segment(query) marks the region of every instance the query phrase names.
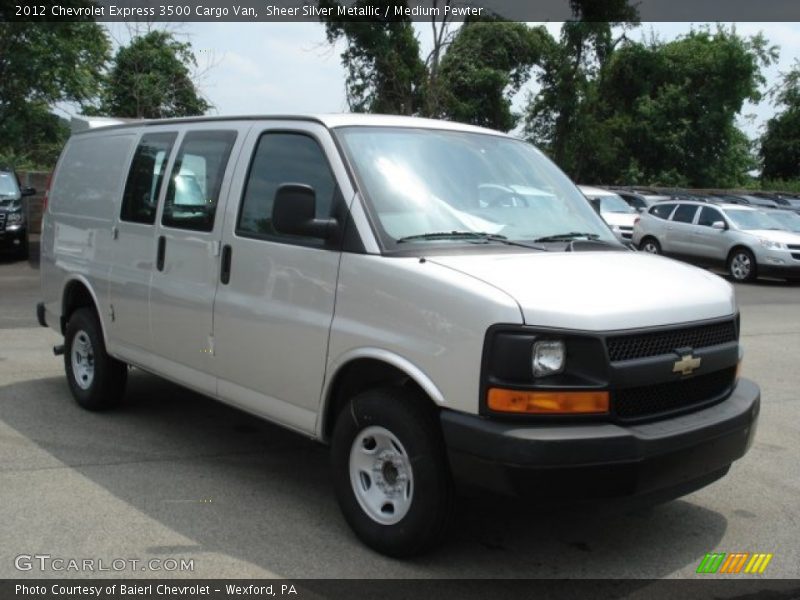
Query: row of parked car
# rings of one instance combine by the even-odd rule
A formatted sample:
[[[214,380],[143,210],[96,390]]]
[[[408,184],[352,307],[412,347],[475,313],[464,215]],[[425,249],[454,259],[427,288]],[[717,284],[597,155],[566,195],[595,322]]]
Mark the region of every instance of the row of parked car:
[[[740,282],[751,281],[761,276],[782,278],[789,280],[800,279],[800,196],[788,194],[759,192],[754,193],[710,192],[616,188],[602,188],[578,186],[620,239],[645,252],[670,256],[708,267],[724,267],[733,279]]]
[[[17,176],[12,168],[0,166],[0,250],[10,250],[21,258],[27,258],[28,252],[28,242],[26,216],[23,209],[22,198],[36,194],[35,189],[21,185]]]

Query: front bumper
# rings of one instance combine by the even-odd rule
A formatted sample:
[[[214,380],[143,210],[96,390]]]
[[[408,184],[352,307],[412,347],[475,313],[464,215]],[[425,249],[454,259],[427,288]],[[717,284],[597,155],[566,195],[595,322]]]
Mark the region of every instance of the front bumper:
[[[17,229],[6,229],[0,232],[0,248],[18,248],[24,244],[26,237],[26,229],[24,227]]]
[[[800,279],[800,264],[796,261],[791,261],[795,264],[786,264],[780,265],[776,264],[764,263],[758,265],[758,276],[791,279]]]
[[[760,389],[750,380],[740,380],[730,397],[714,406],[683,415],[654,422],[632,425],[620,425],[609,423],[520,425],[447,410],[441,412],[443,433],[453,474],[460,482],[526,498],[567,502],[627,496],[677,497],[704,486],[724,475],[732,462],[745,454],[753,441],[760,404]]]

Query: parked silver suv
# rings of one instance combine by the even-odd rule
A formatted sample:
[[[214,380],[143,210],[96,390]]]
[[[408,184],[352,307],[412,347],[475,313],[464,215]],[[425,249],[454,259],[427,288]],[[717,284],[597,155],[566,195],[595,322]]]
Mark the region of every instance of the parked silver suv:
[[[693,201],[660,202],[641,215],[634,227],[633,242],[639,249],[650,253],[667,255],[705,266],[717,266],[724,265],[733,279],[740,282],[753,280],[760,276],[770,276],[788,279],[800,279],[800,235],[790,231],[779,221],[757,208],[730,204],[711,205]]]

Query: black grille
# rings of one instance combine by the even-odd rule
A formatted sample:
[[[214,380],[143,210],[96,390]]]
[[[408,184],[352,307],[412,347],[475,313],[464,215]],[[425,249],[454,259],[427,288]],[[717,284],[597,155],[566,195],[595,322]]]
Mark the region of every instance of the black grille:
[[[6,214],[4,213],[0,213],[0,231],[4,231],[5,230],[6,222]]]
[[[607,339],[607,344],[610,360],[614,362],[674,353],[675,349],[689,347],[696,349],[736,341],[736,329],[733,321],[712,324],[679,329],[640,334],[634,334],[611,337]]]
[[[636,419],[688,409],[722,399],[730,390],[734,382],[736,368],[732,367],[712,373],[670,382],[618,390],[614,394],[614,409],[618,419]]]

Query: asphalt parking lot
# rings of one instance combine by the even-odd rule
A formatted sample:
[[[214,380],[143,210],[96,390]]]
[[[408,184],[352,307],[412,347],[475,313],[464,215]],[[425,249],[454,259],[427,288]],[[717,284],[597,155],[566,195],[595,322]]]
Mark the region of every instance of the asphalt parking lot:
[[[112,413],[94,414],[79,409],[69,395],[61,359],[50,351],[61,338],[36,324],[33,307],[38,297],[38,272],[31,264],[0,258],[0,578],[83,576],[238,578],[262,577],[319,578],[366,577],[417,578],[516,577],[631,578],[691,577],[707,552],[767,552],[775,554],[762,578],[800,578],[800,401],[797,394],[800,381],[800,286],[774,282],[737,286],[745,350],[744,375],[761,384],[763,401],[757,440],[747,456],[735,464],[726,478],[685,498],[653,508],[635,511],[533,510],[524,504],[481,495],[461,496],[448,542],[435,554],[409,561],[394,561],[371,552],[356,540],[338,512],[329,475],[326,449],[308,440],[142,372],[132,372],[125,405]],[[162,570],[80,573],[15,569],[16,556],[36,553],[71,559],[193,559],[193,571],[169,572]]]

